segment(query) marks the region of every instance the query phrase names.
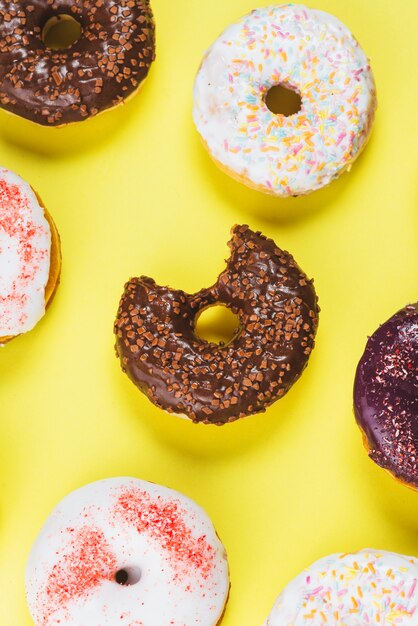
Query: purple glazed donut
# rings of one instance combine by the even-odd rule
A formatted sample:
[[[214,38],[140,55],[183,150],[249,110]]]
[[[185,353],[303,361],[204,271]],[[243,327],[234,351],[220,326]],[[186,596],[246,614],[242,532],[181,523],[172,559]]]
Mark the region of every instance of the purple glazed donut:
[[[354,387],[354,409],[357,422],[363,433],[365,445],[371,459],[401,482],[418,491],[418,303],[403,308],[376,330],[367,343],[366,348],[357,368]]]

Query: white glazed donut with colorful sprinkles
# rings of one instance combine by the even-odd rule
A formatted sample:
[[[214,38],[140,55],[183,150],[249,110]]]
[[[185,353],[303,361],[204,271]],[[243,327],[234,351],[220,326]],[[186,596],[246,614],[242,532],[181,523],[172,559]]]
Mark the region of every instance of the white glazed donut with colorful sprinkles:
[[[53,511],[35,542],[28,561],[26,576],[26,592],[29,608],[36,626],[161,626],[215,626],[220,622],[229,593],[229,574],[225,551],[207,514],[192,500],[173,490],[133,478],[112,478],[90,484],[68,495]]]
[[[48,282],[50,270],[51,236],[50,226],[45,216],[44,210],[30,185],[16,174],[6,169],[0,168],[0,338],[15,336],[31,330],[45,313],[45,290]]]
[[[374,78],[366,55],[347,27],[332,15],[297,4],[287,4],[257,9],[226,29],[206,53],[195,80],[193,117],[196,127],[212,157],[223,170],[242,182],[263,192],[283,197],[306,194],[327,185],[350,167],[369,137],[376,107],[376,98]],[[301,99],[300,109],[292,115],[274,114],[267,108],[266,97],[270,89],[277,84],[298,93]]]
[[[318,561],[292,581],[280,595],[264,626],[322,626],[326,624],[338,626],[376,626],[380,625],[415,626],[418,622],[418,559],[389,552],[366,549],[356,553],[331,555]]]

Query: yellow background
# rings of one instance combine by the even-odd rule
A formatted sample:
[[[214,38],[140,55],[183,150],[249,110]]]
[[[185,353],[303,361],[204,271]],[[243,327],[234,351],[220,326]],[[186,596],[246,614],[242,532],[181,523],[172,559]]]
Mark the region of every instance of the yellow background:
[[[379,107],[371,142],[352,170],[329,188],[304,199],[275,200],[241,186],[217,170],[199,142],[191,117],[193,79],[203,52],[226,26],[253,7],[254,0],[154,0],[158,56],[142,92],[124,108],[101,118],[107,125],[86,148],[65,152],[73,137],[58,130],[39,141],[38,150],[13,146],[9,135],[21,132],[1,119],[0,163],[24,176],[38,191],[56,221],[62,237],[63,263],[62,282],[52,307],[34,331],[6,346],[0,353],[0,626],[31,626],[23,589],[24,568],[30,547],[47,516],[62,497],[83,484],[109,476],[130,475],[168,485],[199,501],[211,516],[229,554],[232,588],[223,626],[261,626],[281,588],[305,566],[328,553],[373,547],[418,555],[418,495],[396,483],[366,457],[352,414],[352,385],[355,368],[369,334],[397,310],[417,298],[418,254],[418,223],[416,175],[417,85],[413,70],[418,12],[415,0],[318,0],[310,5],[334,13],[351,28],[371,58],[378,88]],[[322,310],[316,346],[305,374],[289,394],[265,413],[222,428],[199,426],[166,415],[148,402],[121,372],[113,351],[112,324],[125,281],[132,275],[147,274],[161,283],[193,292],[212,283],[223,267],[230,227],[235,223],[249,223],[292,252],[303,269],[314,278]],[[22,132],[29,145],[34,138]]]

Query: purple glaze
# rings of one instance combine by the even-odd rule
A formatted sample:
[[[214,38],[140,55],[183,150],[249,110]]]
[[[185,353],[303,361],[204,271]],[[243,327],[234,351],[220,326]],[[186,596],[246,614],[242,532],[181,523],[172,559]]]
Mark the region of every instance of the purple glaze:
[[[418,490],[418,303],[402,309],[376,330],[367,343],[366,348],[357,368],[354,386],[354,409],[357,422],[367,438],[369,449],[369,456],[381,467],[388,470],[397,478]]]

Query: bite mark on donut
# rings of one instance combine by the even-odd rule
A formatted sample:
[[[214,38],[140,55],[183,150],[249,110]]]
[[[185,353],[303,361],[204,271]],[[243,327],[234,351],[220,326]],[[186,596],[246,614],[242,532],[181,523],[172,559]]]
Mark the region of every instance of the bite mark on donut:
[[[175,580],[180,579],[192,568],[198,572],[203,580],[207,580],[213,570],[215,553],[213,547],[207,542],[206,535],[194,536],[186,521],[186,513],[175,500],[168,501],[163,497],[152,498],[149,493],[136,489],[123,491],[118,497],[114,510],[115,519],[121,519],[130,526],[134,527],[141,534],[145,533],[161,547],[169,556],[169,560],[175,572]]]

